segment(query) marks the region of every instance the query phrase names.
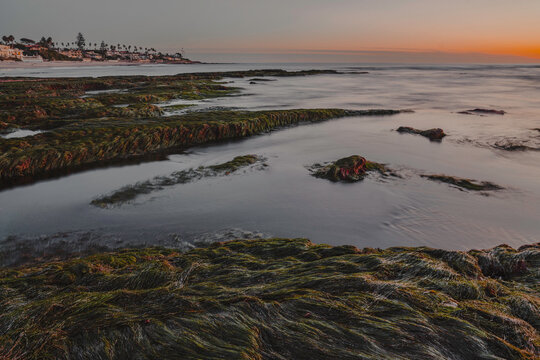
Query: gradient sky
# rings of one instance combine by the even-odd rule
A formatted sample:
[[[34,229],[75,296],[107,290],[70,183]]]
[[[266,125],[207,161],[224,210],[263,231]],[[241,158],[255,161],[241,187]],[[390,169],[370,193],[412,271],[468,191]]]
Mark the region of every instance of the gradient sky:
[[[540,62],[540,0],[200,0],[0,0],[0,33],[39,39],[42,35],[51,36],[57,41],[73,41],[78,30],[91,42],[123,43],[166,50],[185,49],[188,56],[208,61],[340,61],[453,62]]]

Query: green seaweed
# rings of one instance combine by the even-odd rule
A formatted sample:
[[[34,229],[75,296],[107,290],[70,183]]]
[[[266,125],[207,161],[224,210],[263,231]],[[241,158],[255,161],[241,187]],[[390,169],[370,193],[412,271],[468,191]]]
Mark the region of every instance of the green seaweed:
[[[400,112],[391,110],[348,111],[337,109],[324,109],[253,112],[212,111],[163,117],[164,110],[184,108],[190,105],[166,105],[176,99],[193,100],[238,95],[240,90],[222,83],[224,78],[306,76],[338,73],[334,71],[318,70],[290,72],[271,69],[233,72],[180,74],[169,76],[122,76],[91,78],[2,78],[0,96],[0,131],[8,131],[15,128],[48,131],[42,134],[22,139],[0,139],[0,186],[7,184],[17,184],[18,179],[24,181],[79,168],[126,160],[200,144],[255,135],[281,127],[345,116],[382,115],[392,115]]]
[[[102,196],[91,201],[91,205],[103,208],[114,206],[118,206],[129,202],[141,195],[150,193],[164,189],[166,187],[193,182],[204,178],[230,175],[245,167],[259,163],[264,167],[267,165],[263,162],[265,159],[256,155],[244,155],[236,157],[232,160],[221,164],[179,171],[174,172],[168,176],[159,176],[149,180],[130,185],[125,186],[115,191],[108,195]]]
[[[426,178],[433,181],[445,183],[449,184],[460,189],[468,190],[473,191],[488,191],[501,190],[505,188],[491,182],[483,181],[478,181],[470,179],[446,175],[437,174],[431,175],[426,175],[424,174],[420,177]]]
[[[22,267],[0,269],[0,356],[9,359],[74,359],[91,358],[114,359],[132,358],[233,359],[402,359],[406,358],[429,359],[536,359],[540,354],[540,243],[516,249],[504,245],[490,250],[462,252],[420,248],[360,249],[350,246],[316,245],[305,239],[268,239],[264,240],[241,240],[215,244],[183,253],[170,249],[154,248],[118,251],[63,261],[31,264]]]
[[[270,131],[277,128],[311,122],[317,122],[347,116],[377,116],[392,115],[400,112],[393,110],[377,110],[351,111],[339,109],[298,109],[296,110],[262,111],[219,111],[193,112],[181,115],[155,118],[120,118],[112,117],[93,119],[74,120],[60,128],[28,138],[4,139],[0,142],[0,180],[4,181],[24,177],[32,177],[63,169],[70,169],[85,165],[106,163],[114,160],[118,161],[153,153],[230,139],[247,137]]]

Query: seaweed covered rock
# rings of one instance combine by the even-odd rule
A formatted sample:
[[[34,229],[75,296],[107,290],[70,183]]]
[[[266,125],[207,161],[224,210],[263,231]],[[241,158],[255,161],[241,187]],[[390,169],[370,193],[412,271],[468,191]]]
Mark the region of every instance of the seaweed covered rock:
[[[516,249],[504,245],[491,250],[462,252],[422,248],[358,249],[352,246],[316,245],[305,239],[267,239],[224,242],[182,253],[171,249],[153,248],[121,251],[68,260],[0,269],[0,357],[8,359],[156,359],[444,359],[537,359],[540,355],[540,243]]]
[[[478,191],[489,191],[500,190],[504,189],[503,187],[493,183],[485,181],[480,181],[452,176],[439,174],[425,175],[425,174],[420,177],[426,178],[433,181],[445,183],[449,184],[459,189],[465,190]]]
[[[350,182],[354,182],[362,180],[368,171],[369,172],[376,171],[384,175],[392,173],[382,164],[366,160],[364,157],[357,155],[353,155],[348,157],[340,159],[332,163],[325,165],[316,164],[311,167],[312,175],[316,177],[330,180],[335,182],[339,181]]]
[[[420,135],[428,138],[433,141],[439,141],[443,139],[446,135],[443,130],[439,128],[435,128],[427,130],[421,130],[415,129],[411,127],[405,127],[401,126],[403,127],[399,127],[396,131],[400,133],[406,133]]]
[[[181,115],[153,118],[109,118],[69,120],[69,124],[49,132],[34,136],[31,142],[21,139],[11,139],[0,141],[0,185],[22,178],[34,177],[50,173],[75,169],[79,167],[136,158],[146,155],[229,139],[234,139],[256,135],[281,127],[321,121],[348,116],[380,116],[398,114],[398,110],[376,110],[354,111],[339,109],[296,109],[294,110],[259,111],[215,111],[193,112]]]
[[[99,197],[91,201],[91,205],[103,208],[107,208],[113,206],[118,206],[129,202],[141,195],[147,194],[164,189],[164,188],[180,184],[184,184],[196,181],[205,178],[223,176],[227,176],[251,165],[257,164],[261,165],[260,169],[264,168],[268,164],[264,163],[265,158],[255,155],[245,155],[236,157],[230,161],[221,164],[173,172],[170,176],[157,176],[152,179],[134,184],[125,186],[115,191],[110,194]]]

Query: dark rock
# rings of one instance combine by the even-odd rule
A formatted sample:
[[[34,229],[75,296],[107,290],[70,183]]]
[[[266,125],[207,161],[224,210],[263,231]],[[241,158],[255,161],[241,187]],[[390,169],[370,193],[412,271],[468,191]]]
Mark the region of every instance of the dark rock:
[[[276,81],[276,79],[259,78],[254,78],[250,79],[250,81],[255,82],[265,82]]]
[[[507,113],[503,110],[498,110],[488,109],[476,108],[478,109],[469,110],[458,112],[459,114],[472,115],[504,115]]]
[[[368,161],[363,157],[358,155],[355,155],[340,159],[335,162],[325,165],[314,165],[312,168],[312,175],[319,178],[324,178],[336,182],[340,181],[347,182],[356,182],[362,180],[368,171],[369,172],[376,171],[384,175],[388,174],[393,175],[393,173],[382,164]]]
[[[443,130],[439,128],[435,128],[427,130],[421,130],[415,129],[411,127],[405,127],[401,126],[396,130],[400,133],[407,133],[420,135],[428,138],[433,141],[439,141],[443,139],[446,135]]]

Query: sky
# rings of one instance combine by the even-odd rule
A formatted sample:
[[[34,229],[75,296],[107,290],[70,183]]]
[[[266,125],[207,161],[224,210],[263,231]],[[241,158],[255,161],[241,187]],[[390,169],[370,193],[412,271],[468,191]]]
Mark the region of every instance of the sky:
[[[184,49],[186,56],[203,61],[251,61],[372,62],[401,62],[448,63],[477,62],[540,63],[540,0],[200,0],[0,0],[0,34],[38,39],[45,34],[60,42],[74,41],[76,34],[81,31],[89,41],[128,44],[168,51]]]

